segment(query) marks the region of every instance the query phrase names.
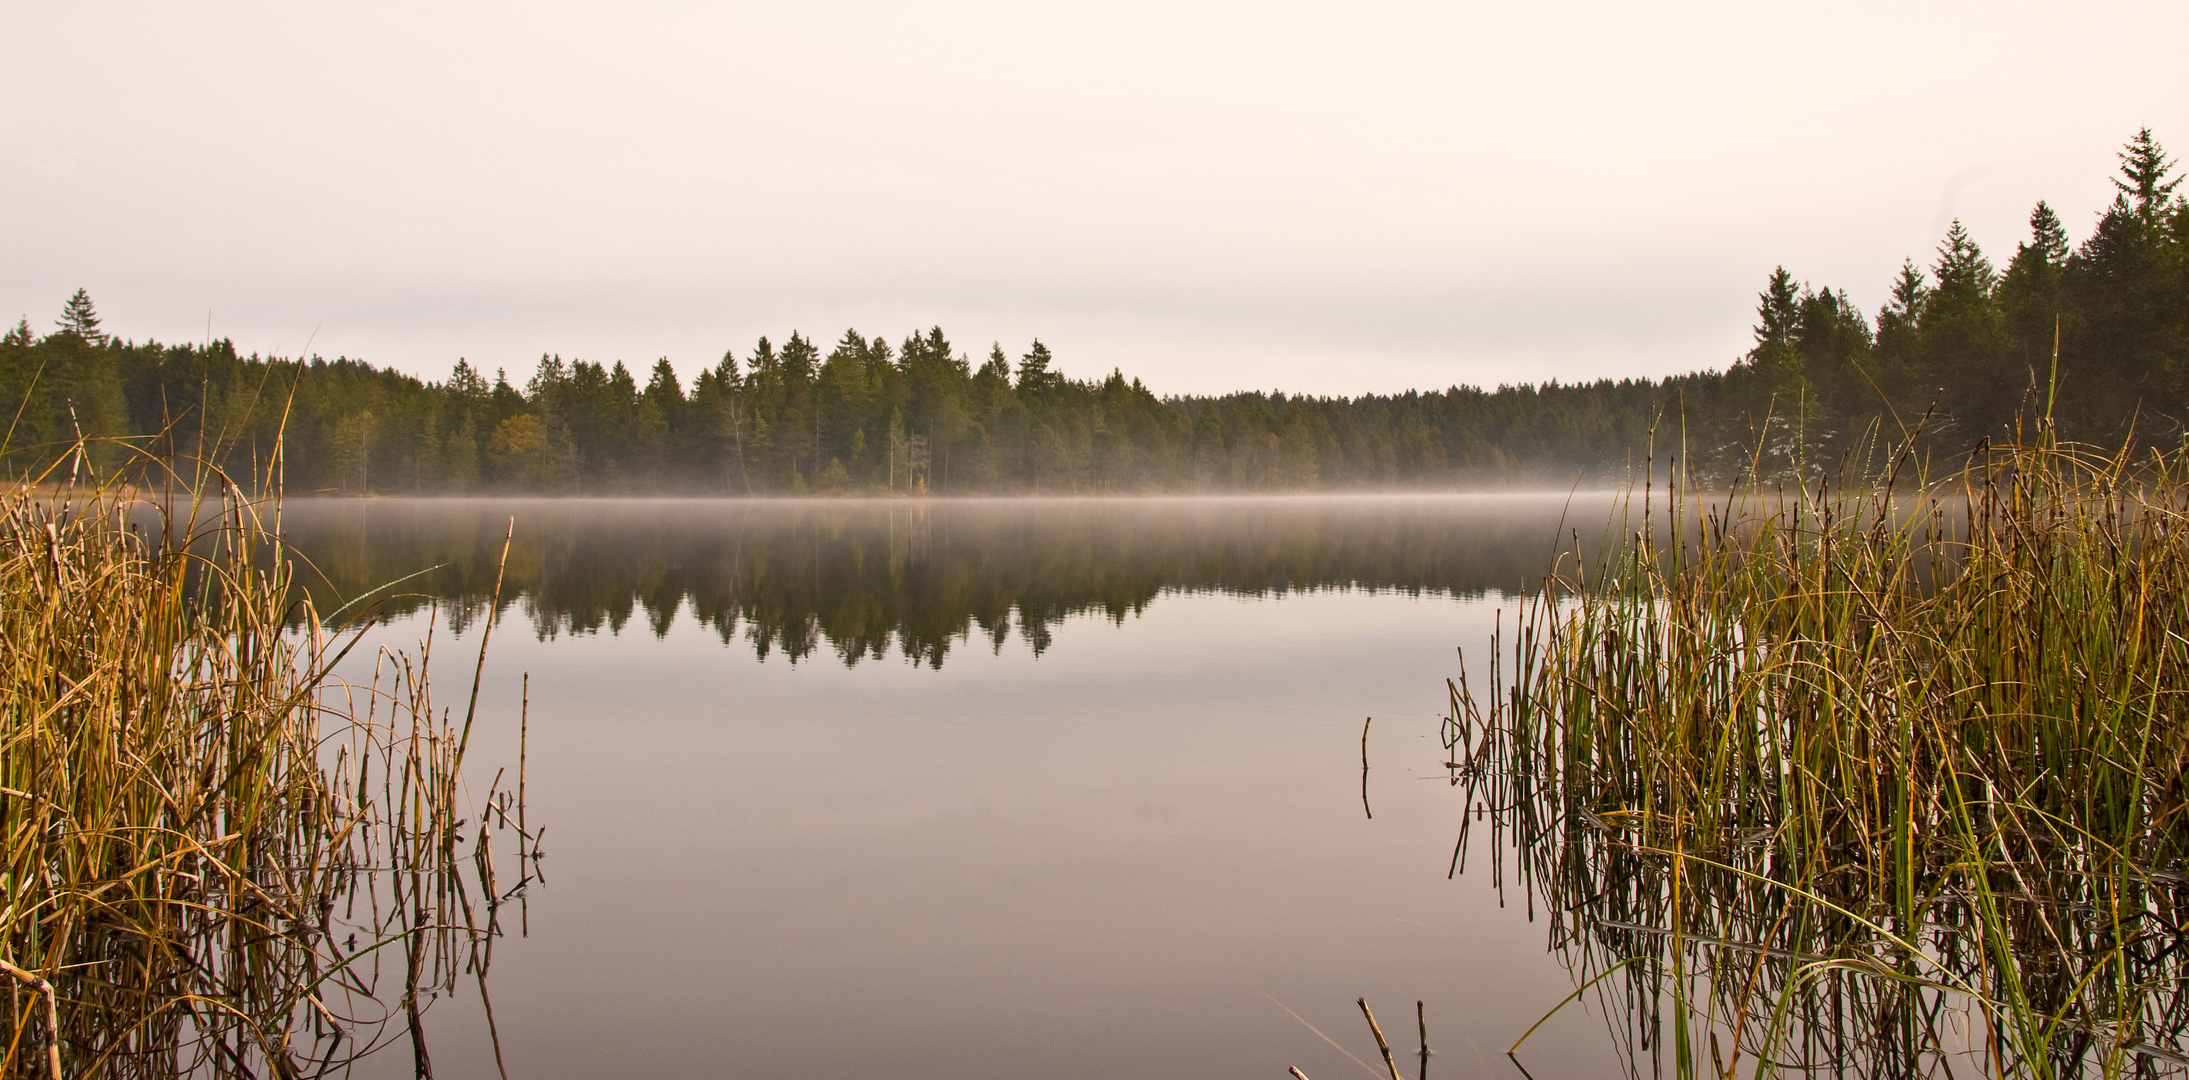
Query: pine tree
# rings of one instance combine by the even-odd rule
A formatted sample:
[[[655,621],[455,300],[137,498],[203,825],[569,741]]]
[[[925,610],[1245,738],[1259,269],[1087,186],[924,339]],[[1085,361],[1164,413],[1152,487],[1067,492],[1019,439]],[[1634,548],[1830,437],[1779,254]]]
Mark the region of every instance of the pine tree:
[[[2062,401],[2073,401],[2085,420],[2080,437],[2106,439],[2125,434],[2138,406],[2178,415],[2177,403],[2189,399],[2189,281],[2185,281],[2183,238],[2169,227],[2176,211],[2172,194],[2181,181],[2166,179],[2173,166],[2147,128],[2131,139],[2121,152],[2116,199],[2066,265],[2062,288],[2067,316],[2062,345],[2061,370],[2076,373]]]
[[[779,353],[785,377],[794,383],[811,379],[816,371],[820,355],[817,346],[794,330]]]
[[[1915,362],[1916,328],[1929,294],[1925,273],[1908,258],[1891,284],[1887,303],[1880,310],[1877,318],[1876,355],[1880,366],[1897,374],[1907,372]]]
[[[649,380],[644,391],[644,397],[662,411],[665,418],[675,415],[686,402],[679,380],[666,357],[660,357],[651,370]]]
[[[1005,423],[1003,416],[1016,406],[1010,362],[998,343],[993,343],[987,360],[973,376],[974,394],[979,421],[987,428],[1000,432]]]
[[[1794,339],[1800,317],[1801,287],[1784,267],[1780,265],[1770,276],[1765,290],[1759,294],[1758,323],[1754,330],[1755,344],[1747,355],[1750,363],[1774,388],[1800,374],[1800,360],[1794,349]]]
[[[1021,393],[1042,391],[1050,388],[1059,376],[1049,370],[1054,358],[1049,350],[1037,337],[1028,352],[1023,355],[1019,366],[1017,387]]]
[[[749,396],[733,350],[726,350],[716,367],[702,371],[694,383],[687,412],[687,428],[681,440],[690,461],[710,483],[719,482],[723,489],[749,495],[755,493],[746,453],[754,428]]]
[[[2178,177],[2170,181],[2166,179],[2175,164],[2168,159],[2147,126],[2140,130],[2119,154],[2122,176],[2113,179],[2113,183],[2122,196],[2132,199],[2135,213],[2147,222],[2156,222],[2170,207],[2172,194],[2183,180]]]
[[[2061,283],[2070,248],[2067,234],[2055,212],[2041,200],[2030,215],[2031,240],[2020,244],[2001,277],[1998,293],[2000,307],[2016,347],[2016,360],[2035,378],[2041,373],[2049,385],[2051,360],[2056,333],[2063,322]]]
[[[526,409],[523,395],[510,382],[505,368],[498,368],[495,382],[489,394],[491,424],[496,424]]]
[[[2039,200],[2029,219],[2032,235],[2030,244],[2018,246],[2018,254],[2023,250],[2033,251],[2046,263],[2054,267],[2063,266],[2070,252],[2070,245],[2066,231],[2057,215],[2046,202]]]
[[[72,334],[92,345],[103,345],[108,340],[107,336],[100,328],[100,320],[86,290],[80,287],[66,303],[57,324],[61,333]]]
[[[1868,323],[1843,290],[1817,289],[1802,296],[1793,344],[1808,391],[1809,404],[1814,408],[1812,441],[1819,450],[1835,449],[1844,444],[1838,437],[1859,426],[1859,417],[1877,412],[1882,405],[1873,378],[1866,370],[1873,342]]]
[[[6,410],[10,418],[0,422],[0,461],[6,464],[5,476],[18,476],[22,470],[38,465],[35,452],[25,453],[23,447],[49,443],[54,434],[51,424],[55,416],[49,408],[33,407],[43,372],[41,358],[37,355],[36,338],[25,318],[0,338],[0,409]]]
[[[80,288],[67,302],[57,323],[58,331],[40,343],[38,365],[42,372],[34,399],[27,406],[48,412],[51,419],[33,422],[28,429],[48,433],[52,438],[67,439],[79,433],[95,440],[130,433],[131,418],[120,378],[118,350],[108,348],[111,339],[100,329],[99,318],[86,291]],[[110,460],[117,456],[116,448],[103,444],[93,447],[93,461]]]
[[[448,391],[460,400],[467,402],[483,401],[488,395],[489,387],[482,375],[461,356],[452,370],[450,378],[445,385]]]
[[[1917,331],[1919,364],[1926,375],[1947,392],[1940,402],[1942,417],[1960,422],[1964,435],[1980,438],[2009,421],[2022,391],[2027,387],[2026,373],[2008,366],[2012,352],[1994,292],[1997,282],[1996,272],[1961,222],[1955,219],[1942,243],[1933,270],[1937,282],[1925,298]]]

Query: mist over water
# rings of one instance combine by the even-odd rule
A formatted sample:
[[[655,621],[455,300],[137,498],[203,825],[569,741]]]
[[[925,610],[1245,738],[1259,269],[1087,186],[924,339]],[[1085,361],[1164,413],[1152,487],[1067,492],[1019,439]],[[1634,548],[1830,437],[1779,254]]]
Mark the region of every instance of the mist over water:
[[[472,753],[485,772],[516,769],[520,674],[530,672],[528,799],[548,857],[525,906],[529,936],[498,945],[490,987],[510,1076],[1282,1076],[1291,1064],[1322,1080],[1359,1069],[1306,1025],[1375,1060],[1353,999],[1366,995],[1392,1029],[1411,1033],[1413,1001],[1426,1001],[1435,1077],[1508,1070],[1500,1051],[1573,987],[1525,895],[1498,893],[1494,851],[1448,881],[1464,803],[1449,785],[1439,727],[1458,647],[1484,648],[1500,605],[1547,569],[1559,531],[1602,529],[1604,501],[1559,496],[982,502],[344,501],[290,503],[283,528],[324,579],[320,605],[440,563],[380,603],[373,643],[412,647],[434,625],[436,656],[471,655],[511,516],[516,522]],[[1575,1007],[1536,1034],[1528,1063],[1540,1075],[1615,1076],[1625,1069],[1601,1022]],[[430,1014],[434,1061],[445,1075],[492,1075],[492,1050],[469,987]],[[402,1076],[410,1062],[398,1049],[368,1068]]]
[[[311,566],[301,575],[322,612],[395,582],[402,584],[364,610],[409,613],[439,600],[454,626],[477,619],[493,593],[505,536],[510,544],[502,594],[540,636],[625,631],[637,624],[662,637],[680,610],[726,641],[744,640],[763,658],[778,652],[797,662],[827,652],[848,664],[895,654],[939,666],[955,647],[999,648],[1014,635],[1042,654],[1058,621],[1091,611],[1122,620],[1169,591],[1265,598],[1337,588],[1482,598],[1534,588],[1572,532],[1600,533],[1612,497],[1601,494],[1549,494],[1196,499],[772,500],[343,499],[294,501],[284,508],[284,532]]]

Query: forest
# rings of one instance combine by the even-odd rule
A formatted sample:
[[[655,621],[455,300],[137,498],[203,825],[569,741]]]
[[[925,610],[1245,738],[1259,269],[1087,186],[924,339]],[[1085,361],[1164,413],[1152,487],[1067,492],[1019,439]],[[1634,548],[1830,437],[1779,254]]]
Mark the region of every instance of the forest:
[[[184,477],[211,466],[248,485],[277,458],[289,494],[449,494],[976,495],[1496,489],[1618,482],[1650,451],[1682,452],[1697,478],[1722,481],[1754,468],[1785,476],[1826,472],[1877,437],[1941,453],[1962,452],[2042,420],[2064,437],[2110,446],[2179,444],[2189,412],[2189,202],[2159,141],[2146,128],[2121,149],[2115,199],[2079,242],[2043,201],[2002,268],[1956,220],[1927,264],[1906,260],[1873,318],[1837,289],[1773,271],[1759,296],[1753,348],[1725,368],[1665,378],[1508,385],[1333,397],[1247,391],[1218,396],[1164,396],[1118,370],[1095,381],[1066,378],[1038,339],[1013,358],[997,343],[977,357],[936,327],[891,341],[849,329],[828,345],[797,332],[730,352],[686,382],[664,357],[640,375],[625,365],[546,355],[521,383],[461,361],[437,383],[349,358],[246,356],[228,339],[195,345],[123,340],[106,333],[91,298],[79,289],[43,336],[25,319],[0,338],[0,399],[13,414],[0,459],[15,477],[45,469],[81,435],[95,441],[92,470],[165,463]]]

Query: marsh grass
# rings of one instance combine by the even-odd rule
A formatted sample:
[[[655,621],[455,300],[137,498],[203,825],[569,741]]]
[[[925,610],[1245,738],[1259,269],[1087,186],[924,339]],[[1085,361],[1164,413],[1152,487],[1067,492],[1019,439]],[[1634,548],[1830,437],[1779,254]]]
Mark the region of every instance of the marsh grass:
[[[1693,495],[1678,482],[1637,493],[1607,558],[1567,559],[1492,643],[1487,694],[1451,684],[1450,762],[1469,799],[1469,830],[1490,829],[1500,888],[1517,887],[1547,912],[1552,941],[1622,1041],[1633,1071],[1679,1075],[2137,1076],[2181,1073],[2189,843],[2189,454],[2112,455],[2036,440],[1980,450],[1949,476],[1930,481],[1903,455],[1835,483]]]
[[[350,686],[330,674],[364,631],[335,632],[292,580],[296,561],[268,519],[279,503],[255,503],[218,475],[199,477],[188,494],[144,504],[116,483],[82,480],[82,452],[0,499],[0,842],[6,845],[0,921],[8,1017],[0,1027],[0,1075],[89,1077],[310,1076],[407,1039],[419,1076],[431,1075],[421,1016],[430,1000],[474,979],[481,995],[502,906],[530,883],[533,849],[499,780],[481,795],[461,783],[477,692],[451,709],[433,700],[430,637],[414,654],[385,650],[349,658],[372,682]]]

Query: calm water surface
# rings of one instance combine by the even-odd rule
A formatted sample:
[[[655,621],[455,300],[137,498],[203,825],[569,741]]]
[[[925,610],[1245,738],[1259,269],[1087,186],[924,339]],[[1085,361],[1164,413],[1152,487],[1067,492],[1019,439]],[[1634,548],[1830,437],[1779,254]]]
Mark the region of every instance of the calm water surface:
[[[526,903],[527,936],[498,945],[489,986],[510,1076],[1282,1077],[1292,1064],[1318,1080],[1357,1075],[1377,1055],[1353,999],[1366,995],[1402,1049],[1415,1047],[1414,1001],[1426,1001],[1434,1077],[1520,1076],[1501,1051],[1574,987],[1527,895],[1497,888],[1496,849],[1480,842],[1466,873],[1448,880],[1463,805],[1447,783],[1439,729],[1457,646],[1482,651],[1498,608],[1544,570],[1560,531],[1603,527],[1606,502],[1564,496],[884,503],[368,500],[290,503],[284,528],[315,566],[321,605],[434,565],[382,602],[373,641],[412,648],[432,623],[443,699],[465,683],[485,610],[507,521],[516,518],[501,619],[486,666],[480,757],[514,772],[520,675],[530,672],[529,817],[545,825],[546,883]],[[1625,1068],[1602,1021],[1576,1006],[1533,1036],[1522,1058],[1536,1076],[1619,1075]],[[494,1074],[476,993],[468,987],[428,1015],[439,1076]],[[364,1072],[408,1073],[409,1053],[398,1045]],[[1364,799],[1361,728],[1371,715]]]

